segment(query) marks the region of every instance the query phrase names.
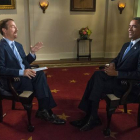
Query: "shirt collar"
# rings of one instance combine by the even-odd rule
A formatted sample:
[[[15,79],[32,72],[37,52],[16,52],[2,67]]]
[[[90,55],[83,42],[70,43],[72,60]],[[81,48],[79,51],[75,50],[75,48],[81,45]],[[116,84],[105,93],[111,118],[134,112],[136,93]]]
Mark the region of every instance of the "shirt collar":
[[[135,40],[131,40],[131,41],[133,44],[134,46],[139,40],[140,42],[140,38],[139,38]]]
[[[13,42],[15,45],[15,42],[8,39],[4,37],[2,38],[6,40],[6,41],[9,45],[10,47]]]

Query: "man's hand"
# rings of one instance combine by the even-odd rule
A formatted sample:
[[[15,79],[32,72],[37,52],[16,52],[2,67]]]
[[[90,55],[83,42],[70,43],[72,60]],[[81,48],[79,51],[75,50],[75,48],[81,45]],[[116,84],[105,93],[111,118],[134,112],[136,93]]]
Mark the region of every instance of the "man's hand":
[[[43,47],[43,43],[41,42],[36,43],[35,45],[30,47],[31,53],[34,54]]]
[[[26,76],[31,79],[33,79],[31,78],[36,76],[36,71],[35,71],[31,69],[25,69],[24,72],[24,76]]]
[[[111,67],[115,69],[115,63],[113,62],[109,64],[109,67]]]
[[[112,76],[118,76],[118,71],[115,70],[115,64],[114,63],[110,63],[109,66],[105,66],[105,69],[104,70],[107,75]]]

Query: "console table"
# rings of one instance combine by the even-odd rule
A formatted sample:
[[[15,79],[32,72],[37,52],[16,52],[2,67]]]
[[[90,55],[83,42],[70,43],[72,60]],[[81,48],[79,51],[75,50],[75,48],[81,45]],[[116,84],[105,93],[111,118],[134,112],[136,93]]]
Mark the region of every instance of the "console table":
[[[77,60],[79,60],[79,57],[88,57],[88,60],[91,60],[91,45],[92,39],[77,39]],[[89,41],[89,55],[79,55],[79,42],[82,41]]]

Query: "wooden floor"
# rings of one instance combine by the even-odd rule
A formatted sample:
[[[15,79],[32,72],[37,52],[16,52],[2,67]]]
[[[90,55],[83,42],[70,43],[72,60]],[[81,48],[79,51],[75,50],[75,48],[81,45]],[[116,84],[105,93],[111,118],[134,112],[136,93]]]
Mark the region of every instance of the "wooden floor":
[[[32,63],[35,64],[36,64],[40,66],[41,67],[47,67],[51,68],[58,67],[70,67],[85,66],[98,66],[103,65],[108,63],[113,59],[109,58],[93,58],[90,60],[89,60],[86,58],[80,58],[79,60],[75,59],[69,59],[53,60],[46,60],[36,61]]]
[[[90,60],[89,60],[86,58],[80,58],[79,60],[75,59],[67,59],[53,60],[39,60],[34,62],[34,64],[53,64],[68,63],[86,63],[89,62],[87,63],[93,62],[97,62],[95,63],[100,62],[104,62],[102,63],[106,62],[104,63],[108,62],[108,63],[113,59],[111,58],[93,58]]]

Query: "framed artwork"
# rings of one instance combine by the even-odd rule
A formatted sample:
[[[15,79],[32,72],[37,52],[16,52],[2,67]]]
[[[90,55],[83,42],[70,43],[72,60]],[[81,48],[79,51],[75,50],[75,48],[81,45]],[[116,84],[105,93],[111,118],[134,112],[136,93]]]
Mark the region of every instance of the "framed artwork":
[[[0,0],[0,9],[15,9],[15,0]]]
[[[96,0],[70,0],[70,10],[73,11],[79,11],[94,12],[96,9]]]

